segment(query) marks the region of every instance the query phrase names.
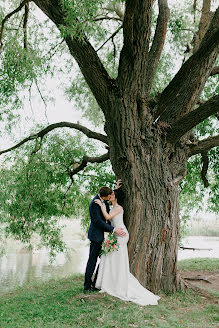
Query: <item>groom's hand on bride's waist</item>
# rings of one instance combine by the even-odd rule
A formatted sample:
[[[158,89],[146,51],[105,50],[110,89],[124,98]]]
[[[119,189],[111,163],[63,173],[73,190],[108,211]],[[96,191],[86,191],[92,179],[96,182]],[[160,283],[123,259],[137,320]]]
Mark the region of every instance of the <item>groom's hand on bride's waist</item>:
[[[114,233],[122,237],[126,236],[126,232],[122,229],[124,228],[115,228],[114,231]]]

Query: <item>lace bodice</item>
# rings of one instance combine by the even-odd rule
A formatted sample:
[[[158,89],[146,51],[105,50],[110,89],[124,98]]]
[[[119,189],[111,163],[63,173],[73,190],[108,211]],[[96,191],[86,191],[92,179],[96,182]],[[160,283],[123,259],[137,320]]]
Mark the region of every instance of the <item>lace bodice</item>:
[[[117,238],[118,244],[122,245],[126,245],[129,239],[129,234],[123,221],[123,208],[122,211],[114,217],[111,220],[111,225],[116,228],[123,228],[123,231],[126,232],[126,236],[122,237],[121,237],[117,235]]]
[[[123,209],[121,212],[111,219],[111,225],[114,227],[123,227],[121,228],[125,227],[123,220]],[[111,212],[114,210],[109,211]]]

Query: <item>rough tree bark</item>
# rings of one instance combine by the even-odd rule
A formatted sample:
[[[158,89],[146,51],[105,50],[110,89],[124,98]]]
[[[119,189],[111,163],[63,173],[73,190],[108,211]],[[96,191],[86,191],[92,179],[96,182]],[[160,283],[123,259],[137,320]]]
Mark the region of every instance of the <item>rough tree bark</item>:
[[[125,214],[125,221],[130,233],[129,250],[131,272],[140,280],[143,285],[155,292],[161,289],[167,292],[175,291],[184,287],[184,283],[177,272],[177,256],[180,226],[178,185],[187,172],[186,165],[189,157],[198,152],[205,151],[218,144],[218,139],[204,141],[190,145],[188,131],[202,120],[218,111],[218,97],[200,107],[200,115],[196,115],[194,108],[198,101],[202,90],[212,70],[219,47],[219,10],[216,11],[198,48],[192,56],[186,61],[173,79],[160,96],[158,100],[151,101],[149,96],[155,73],[164,43],[167,27],[169,9],[166,0],[158,0],[159,8],[159,13],[155,35],[151,48],[150,43],[153,0],[127,0],[123,23],[124,40],[120,58],[118,76],[116,80],[111,79],[94,49],[85,35],[80,34],[80,38],[69,36],[64,37],[70,52],[77,62],[88,84],[105,116],[105,130],[108,137],[103,140],[109,144],[111,162],[116,176],[123,180],[126,193]],[[59,27],[65,24],[65,15],[59,0],[34,0],[35,4]],[[186,122],[183,129],[178,129],[182,122]]]
[[[156,291],[162,289],[166,291],[173,291],[183,288],[183,282],[180,278],[177,272],[177,259],[179,232],[180,227],[179,222],[178,182],[186,175],[186,165],[187,159],[185,150],[178,148],[166,143],[162,127],[153,125],[153,117],[147,117],[147,123],[142,121],[137,112],[137,107],[133,108],[133,102],[125,105],[119,107],[113,114],[117,113],[115,120],[107,120],[106,125],[106,130],[109,137],[110,152],[110,156],[113,168],[117,176],[122,178],[127,192],[127,197],[125,207],[125,221],[130,233],[129,247],[130,265],[131,270],[140,281],[151,290]],[[122,115],[117,114],[121,111]]]

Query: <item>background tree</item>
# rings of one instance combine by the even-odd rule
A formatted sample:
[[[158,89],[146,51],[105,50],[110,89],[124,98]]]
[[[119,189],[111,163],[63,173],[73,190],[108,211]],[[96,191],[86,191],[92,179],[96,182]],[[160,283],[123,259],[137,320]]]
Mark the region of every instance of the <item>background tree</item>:
[[[79,124],[64,122],[51,125],[31,135],[11,148],[0,152],[2,154],[17,148],[34,139],[40,143],[49,132],[60,127],[69,127],[79,130],[89,137],[105,143],[110,151],[98,157],[83,156],[80,162],[70,161],[67,172],[71,178],[85,168],[89,162],[102,162],[109,158],[116,176],[123,179],[126,194],[125,219],[130,234],[129,249],[131,271],[138,277],[142,284],[154,291],[162,289],[168,292],[183,288],[184,284],[177,271],[177,255],[180,225],[179,220],[179,199],[178,184],[186,176],[188,158],[201,153],[203,162],[202,175],[205,185],[208,162],[207,152],[218,145],[219,138],[212,129],[211,136],[201,140],[190,131],[210,117],[218,112],[218,94],[203,100],[206,94],[202,92],[210,77],[219,71],[215,66],[219,43],[219,9],[210,13],[211,1],[203,1],[198,31],[193,39],[183,35],[188,42],[182,65],[176,74],[166,79],[164,88],[156,84],[159,79],[158,68],[162,63],[161,53],[164,48],[169,16],[169,8],[166,0],[158,0],[158,14],[154,9],[155,1],[151,0],[146,1],[140,0],[120,2],[84,1],[76,2],[64,0],[34,0],[33,8],[39,7],[56,26],[70,53],[74,58],[102,113],[105,123],[105,134],[94,132]],[[24,17],[22,18],[24,51],[20,53],[28,73],[21,80],[22,74],[14,74],[6,81],[13,82],[6,85],[3,78],[2,85],[8,93],[5,102],[16,94],[17,86],[33,81],[49,59],[40,57],[40,52],[35,53],[40,47],[39,41],[34,45],[38,48],[32,50],[28,42],[27,24],[29,8],[24,0],[17,9],[3,19],[0,40],[2,44],[5,26],[8,19],[25,8]],[[100,44],[101,38],[108,33],[100,27],[105,20],[114,22],[108,27],[118,27],[105,41],[112,41],[113,51],[104,59],[102,50],[106,42]],[[178,43],[179,35],[176,31],[183,28],[180,17],[169,21],[172,38]],[[3,44],[3,59],[7,63],[14,62],[14,56],[8,56]],[[48,208],[48,217],[53,213],[45,198],[41,208]],[[115,39],[119,34],[123,32],[123,41],[118,40],[115,46]],[[26,211],[24,219],[18,218],[18,223],[28,221]],[[51,180],[52,186],[48,198],[52,195],[55,182]],[[35,65],[31,59],[31,50],[34,59],[39,58]],[[36,205],[37,201],[31,201],[30,207]],[[36,144],[35,154],[40,147]],[[14,73],[20,64],[14,66]],[[10,75],[9,67],[5,74]],[[27,227],[34,226],[33,222]],[[19,43],[20,39],[14,41]]]

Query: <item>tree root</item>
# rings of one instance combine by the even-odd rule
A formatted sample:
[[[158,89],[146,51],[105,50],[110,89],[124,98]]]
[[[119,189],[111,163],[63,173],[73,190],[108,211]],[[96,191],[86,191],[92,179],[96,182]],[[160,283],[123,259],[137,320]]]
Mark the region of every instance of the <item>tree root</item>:
[[[187,285],[187,289],[192,291],[195,295],[200,295],[200,296],[205,298],[209,301],[214,304],[219,304],[219,300],[216,297],[206,290],[204,288],[196,286],[191,283],[187,282],[186,285]]]

